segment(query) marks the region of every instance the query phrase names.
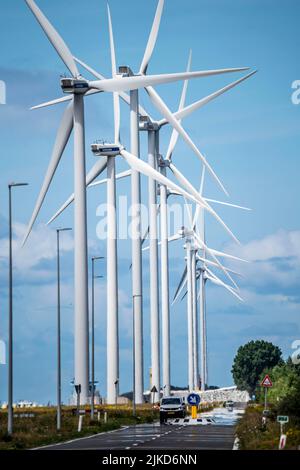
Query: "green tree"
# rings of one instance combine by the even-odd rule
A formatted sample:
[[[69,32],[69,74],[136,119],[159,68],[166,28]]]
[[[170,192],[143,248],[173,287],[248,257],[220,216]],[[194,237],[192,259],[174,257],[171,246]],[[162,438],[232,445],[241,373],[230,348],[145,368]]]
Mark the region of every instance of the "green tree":
[[[263,371],[274,367],[277,365],[282,363],[282,353],[279,347],[276,346],[269,342],[261,340],[251,341],[239,348],[233,362],[232,370],[231,370],[235,384],[239,389],[246,390],[251,394],[253,394],[256,388],[259,379]]]
[[[282,400],[289,395],[294,395],[296,393],[300,378],[300,369],[299,365],[293,364],[290,358],[285,362],[281,363],[277,365],[271,369],[265,369],[261,375],[259,379],[259,384],[263,379],[266,373],[269,375],[272,381],[273,386],[268,390],[268,403],[278,404]],[[259,394],[263,398],[263,393],[261,389]]]

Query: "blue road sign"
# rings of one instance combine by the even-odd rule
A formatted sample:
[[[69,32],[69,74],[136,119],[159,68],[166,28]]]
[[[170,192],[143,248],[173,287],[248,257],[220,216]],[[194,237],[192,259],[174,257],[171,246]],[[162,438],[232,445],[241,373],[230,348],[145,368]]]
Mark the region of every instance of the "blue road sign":
[[[195,393],[190,393],[187,398],[187,401],[189,405],[193,406],[197,406],[199,405],[201,400],[199,395]]]

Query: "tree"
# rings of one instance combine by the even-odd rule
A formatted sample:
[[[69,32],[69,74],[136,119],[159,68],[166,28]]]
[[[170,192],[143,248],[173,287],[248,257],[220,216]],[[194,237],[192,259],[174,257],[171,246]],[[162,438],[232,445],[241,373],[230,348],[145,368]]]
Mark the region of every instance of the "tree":
[[[265,369],[259,378],[259,382],[261,382],[266,374],[270,375],[273,385],[268,391],[268,402],[270,403],[277,404],[288,395],[295,394],[300,380],[300,369],[299,365],[294,365],[290,358],[288,358],[286,362],[281,363],[277,365],[271,369]],[[262,390],[260,394],[263,400],[263,391]]]
[[[234,381],[238,389],[246,390],[251,394],[253,394],[256,388],[259,379],[263,371],[282,363],[282,353],[279,347],[276,346],[269,342],[261,340],[251,341],[247,343],[239,348],[233,362],[232,373]]]

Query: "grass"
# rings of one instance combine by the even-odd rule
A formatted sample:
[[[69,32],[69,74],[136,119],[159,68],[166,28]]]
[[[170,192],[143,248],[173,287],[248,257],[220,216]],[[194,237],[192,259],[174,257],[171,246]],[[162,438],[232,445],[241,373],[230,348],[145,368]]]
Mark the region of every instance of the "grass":
[[[41,446],[65,441],[77,438],[118,429],[122,426],[143,423],[151,423],[159,418],[158,411],[153,410],[151,406],[144,405],[137,408],[136,416],[132,416],[132,409],[127,406],[117,408],[112,406],[102,407],[98,408],[101,414],[101,419],[99,423],[97,419],[92,421],[88,412],[84,415],[82,431],[79,434],[77,430],[78,422],[78,417],[72,413],[73,408],[68,407],[64,407],[62,411],[62,427],[60,432],[56,431],[56,412],[55,408],[30,409],[24,409],[15,411],[14,426],[14,432],[12,436],[7,434],[7,414],[4,410],[0,412],[0,450],[8,450],[29,449]],[[107,411],[108,418],[107,423],[104,423],[104,411]],[[24,417],[25,414],[34,415],[29,417]]]
[[[278,450],[279,439],[280,435],[280,426],[276,420],[277,415],[276,410],[271,408],[271,413],[267,421],[266,427],[262,425],[262,418],[263,406],[259,405],[250,405],[246,410],[244,415],[239,422],[236,429],[236,433],[239,440],[239,446],[240,450]],[[284,432],[287,436],[286,450],[297,450],[300,445],[300,430],[299,423],[291,419],[289,423],[285,425]]]

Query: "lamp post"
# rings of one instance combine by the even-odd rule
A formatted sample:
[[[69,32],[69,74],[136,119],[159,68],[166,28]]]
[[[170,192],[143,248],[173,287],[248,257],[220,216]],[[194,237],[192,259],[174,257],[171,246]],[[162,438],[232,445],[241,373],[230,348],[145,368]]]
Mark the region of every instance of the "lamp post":
[[[56,230],[57,236],[57,431],[60,431],[61,427],[61,323],[60,300],[60,232],[73,230],[70,228],[60,228]]]
[[[13,187],[26,186],[29,184],[27,183],[8,183],[9,195],[9,310],[8,333],[8,434],[12,435],[13,431],[13,285],[12,262],[12,191],[11,191]]]
[[[95,276],[94,271],[95,273],[94,265],[96,260],[99,260],[104,258],[102,257],[92,257],[92,312],[91,316],[92,332],[92,346],[91,369],[91,376],[92,374],[91,381],[91,418],[93,421],[94,417],[94,405],[95,383],[95,356],[94,323],[94,315],[95,297],[94,293],[95,291],[94,286],[94,282],[96,278],[101,278],[104,276]]]

